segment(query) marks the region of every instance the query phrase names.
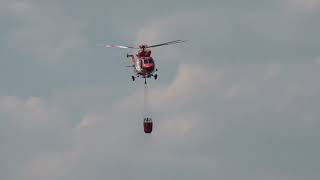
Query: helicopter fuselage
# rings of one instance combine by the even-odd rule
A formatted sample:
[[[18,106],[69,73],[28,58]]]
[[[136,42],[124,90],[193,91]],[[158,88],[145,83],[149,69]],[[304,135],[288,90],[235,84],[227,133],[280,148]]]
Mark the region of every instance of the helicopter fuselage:
[[[155,70],[155,65],[154,61],[152,57],[136,57],[138,58],[134,61],[134,64],[135,74],[136,72],[137,76],[141,76],[145,78],[145,77],[148,78],[152,76]]]

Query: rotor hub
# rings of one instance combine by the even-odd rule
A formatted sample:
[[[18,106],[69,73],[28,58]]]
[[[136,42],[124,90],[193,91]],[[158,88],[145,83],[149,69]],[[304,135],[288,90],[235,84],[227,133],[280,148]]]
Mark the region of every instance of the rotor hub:
[[[140,50],[141,49],[144,49],[148,47],[147,45],[139,45]]]

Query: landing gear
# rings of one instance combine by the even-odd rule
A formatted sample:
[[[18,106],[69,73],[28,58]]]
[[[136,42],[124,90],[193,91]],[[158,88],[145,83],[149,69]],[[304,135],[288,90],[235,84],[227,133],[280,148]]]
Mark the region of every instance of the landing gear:
[[[144,81],[145,85],[147,84],[146,79],[145,77],[145,83]]]
[[[129,58],[129,57],[133,57],[133,55],[127,53],[126,57]]]
[[[155,80],[157,80],[157,74],[155,74],[154,77]]]
[[[132,81],[135,81],[135,77],[134,76],[130,76],[132,77]]]

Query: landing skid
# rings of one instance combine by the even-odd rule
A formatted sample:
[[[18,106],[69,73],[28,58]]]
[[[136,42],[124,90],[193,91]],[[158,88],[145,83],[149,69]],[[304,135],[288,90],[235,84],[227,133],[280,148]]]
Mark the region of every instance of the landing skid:
[[[157,74],[151,74],[153,75],[149,75],[148,77],[141,77],[143,78],[144,78],[144,83],[146,86],[147,82],[147,78],[152,77],[150,76],[154,77],[155,80],[157,80],[158,76]],[[135,82],[135,76],[131,76],[133,82],[134,80]],[[136,77],[140,77],[141,76],[138,76]]]

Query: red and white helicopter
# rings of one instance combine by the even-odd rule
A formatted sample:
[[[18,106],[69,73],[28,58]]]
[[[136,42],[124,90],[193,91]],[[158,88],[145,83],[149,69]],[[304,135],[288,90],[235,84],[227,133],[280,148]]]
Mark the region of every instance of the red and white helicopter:
[[[131,50],[130,54],[127,54],[127,58],[130,58],[131,66],[127,66],[129,67],[133,67],[135,75],[132,75],[132,80],[135,81],[135,77],[140,77],[145,79],[145,85],[146,83],[146,79],[152,77],[156,80],[158,75],[154,73],[159,70],[155,68],[155,64],[154,60],[151,56],[151,52],[150,48],[180,43],[185,42],[184,40],[174,40],[176,41],[172,41],[164,43],[148,46],[150,45],[143,45],[145,44],[140,45],[137,47],[130,46],[112,45],[102,45],[102,46],[110,48],[114,48],[131,49]],[[137,53],[135,58],[134,54],[133,49],[139,49],[138,54]]]

